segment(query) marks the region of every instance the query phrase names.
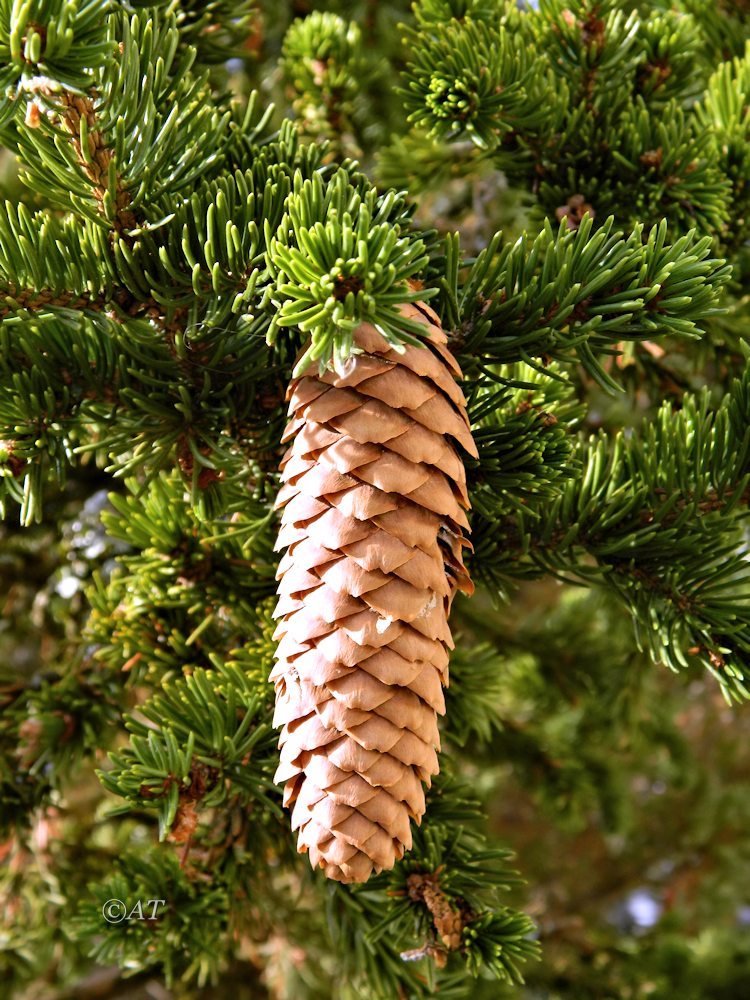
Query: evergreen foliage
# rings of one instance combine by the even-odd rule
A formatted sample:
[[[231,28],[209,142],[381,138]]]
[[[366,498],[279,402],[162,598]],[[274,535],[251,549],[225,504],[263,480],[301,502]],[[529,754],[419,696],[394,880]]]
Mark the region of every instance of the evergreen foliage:
[[[144,982],[156,975],[176,996],[349,997],[735,997],[747,992],[747,766],[743,727],[750,670],[750,582],[746,521],[750,494],[750,254],[750,9],[746,3],[609,0],[436,0],[303,4],[109,0],[0,0],[0,593],[0,900],[0,979],[8,996],[83,996],[95,965]],[[305,361],[342,366],[359,323],[372,322],[394,346],[419,342],[420,325],[401,316],[399,305],[420,300],[437,309],[461,367],[479,458],[468,462],[477,596],[458,600],[440,775],[405,860],[363,886],[329,885],[296,854],[277,785],[272,686],[275,504],[287,382]],[[655,930],[622,925],[629,893],[647,889],[668,913]],[[107,923],[101,907],[109,900],[167,900],[159,918]]]

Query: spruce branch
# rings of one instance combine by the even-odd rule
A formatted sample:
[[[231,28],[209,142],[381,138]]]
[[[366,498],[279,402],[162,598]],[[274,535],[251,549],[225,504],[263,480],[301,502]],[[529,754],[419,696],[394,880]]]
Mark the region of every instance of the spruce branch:
[[[644,18],[639,26],[638,45],[640,51],[636,68],[636,88],[650,106],[663,105],[671,100],[676,100],[684,107],[692,105],[706,79],[708,62],[705,58],[700,32],[696,20],[682,11],[668,9],[661,11],[654,11],[652,16]]]
[[[116,7],[108,0],[64,0],[54,3],[43,0],[29,0],[23,3],[4,2],[0,7],[0,126],[7,124],[13,117],[26,112],[26,104],[22,99],[27,89],[54,81],[62,88],[81,95],[89,85],[91,72],[105,63],[112,56],[113,42],[106,36],[107,17]]]
[[[105,788],[142,808],[158,810],[160,839],[170,836],[174,843],[192,842],[202,812],[224,808],[230,798],[247,808],[252,800],[259,808],[278,812],[272,777],[275,761],[275,741],[268,714],[253,682],[234,665],[219,666],[213,671],[198,669],[186,677],[162,684],[161,689],[139,708],[136,715],[127,716],[124,723],[131,734],[129,747],[110,754],[110,769],[99,773]]]
[[[590,110],[602,105],[608,100],[623,101],[625,88],[620,85],[623,77],[632,74],[636,62],[638,45],[638,15],[634,12],[628,14],[616,0],[573,0],[571,4],[550,3],[543,18],[541,12],[530,15],[530,26],[536,28],[541,46],[548,48],[548,58],[570,87],[573,107],[582,102]]]
[[[702,321],[720,311],[719,292],[729,279],[730,267],[711,255],[711,241],[692,232],[668,244],[666,222],[646,234],[639,224],[628,237],[615,229],[611,218],[594,233],[592,219],[587,215],[577,230],[570,232],[564,220],[556,233],[548,221],[535,240],[524,235],[511,245],[498,233],[472,264],[466,279],[459,283],[460,261],[456,240],[447,241],[447,274],[441,288],[445,322],[455,331],[454,342],[468,374],[480,370],[490,379],[503,380],[502,374],[493,374],[493,364],[521,361],[539,369],[554,359],[567,363],[575,358],[604,389],[615,390],[619,387],[601,365],[598,354],[611,354],[623,340],[645,340],[668,334],[687,337],[698,337]]]
[[[46,106],[69,134],[77,163],[90,183],[100,214],[110,222],[116,234],[136,227],[136,218],[130,207],[130,197],[117,170],[112,170],[113,152],[107,145],[103,134],[98,127],[95,105],[95,98],[89,95],[83,96],[64,91],[57,93],[47,78],[33,78],[24,85],[28,92],[43,99]],[[26,127],[39,127],[38,117],[40,113],[36,104],[32,103],[27,107]],[[32,111],[37,107],[36,116]]]
[[[578,468],[572,433],[586,409],[576,398],[572,386],[566,384],[560,366],[550,362],[541,372],[527,365],[521,364],[494,369],[491,377],[480,379],[472,390],[469,411],[479,455],[478,461],[471,470],[473,508],[479,515],[492,519],[513,508],[530,514],[540,500],[557,496],[564,481],[576,475]],[[508,385],[497,384],[500,379],[507,381]]]
[[[422,28],[443,24],[450,21],[463,22],[468,19],[480,22],[491,23],[498,20],[506,24],[509,18],[512,26],[517,26],[519,22],[518,4],[504,0],[421,0],[413,5],[414,16],[418,25]]]
[[[715,66],[716,61],[733,56],[741,56],[746,45],[748,19],[748,11],[744,0],[721,0],[715,5],[709,6],[698,0],[682,0],[681,6],[692,16],[700,30],[705,57]]]
[[[6,202],[0,209],[0,285],[4,294],[3,318],[17,324],[31,312],[41,315],[54,315],[58,308],[61,316],[71,317],[87,310],[101,313],[123,296],[114,292],[111,272],[100,264],[100,245],[97,231],[70,217],[62,218],[45,211],[33,212],[22,202],[16,205]]]
[[[498,708],[505,683],[503,658],[489,642],[470,646],[464,640],[458,644],[450,663],[450,684],[446,692],[446,713],[443,729],[446,738],[461,747],[489,743],[497,729],[503,725]]]
[[[283,218],[274,236],[267,228],[267,264],[274,283],[268,294],[276,311],[269,330],[269,342],[275,343],[279,329],[291,327],[310,335],[310,345],[294,370],[299,373],[311,360],[318,361],[322,372],[331,357],[339,369],[352,352],[352,331],[363,322],[370,322],[391,344],[416,343],[423,324],[404,316],[398,306],[424,298],[425,292],[411,284],[427,262],[423,242],[406,233],[407,217],[401,197],[392,192],[380,197],[374,188],[358,188],[345,170],[340,170],[325,184],[319,174],[305,181],[298,173]]]
[[[750,142],[750,111],[747,104],[747,96],[750,89],[750,43],[748,43],[743,57],[722,64],[709,80],[705,97],[696,110],[698,120],[717,148],[720,165],[732,188],[731,213],[731,223],[729,227],[729,242],[732,247],[737,247],[746,239],[750,224],[750,159],[747,149]]]
[[[648,19],[618,3],[577,1],[569,4],[554,3],[520,14],[513,5],[446,5],[428,3],[417,6],[417,27],[409,31],[410,61],[405,70],[405,98],[411,121],[421,131],[453,143],[469,138],[485,151],[484,159],[532,192],[540,217],[558,215],[575,199],[599,220],[615,215],[621,223],[655,225],[665,216],[682,231],[697,226],[707,233],[722,233],[731,219],[729,187],[710,137],[697,121],[693,106],[701,80],[696,65],[706,72],[698,51],[696,26],[682,12],[664,11]],[[578,223],[572,212],[565,213],[573,224]],[[446,6],[445,20],[437,17]]]
[[[252,169],[207,182],[156,231],[140,234],[129,251],[128,286],[122,285],[117,265],[97,225],[43,212],[31,214],[23,204],[0,213],[0,282],[5,282],[4,318],[16,331],[2,346],[4,379],[18,382],[17,371],[35,365],[35,375],[23,375],[5,417],[14,427],[29,421],[30,455],[50,458],[56,448],[58,476],[77,450],[109,455],[123,475],[149,455],[154,473],[177,456],[198,504],[221,506],[216,460],[219,451],[240,476],[251,462],[273,448],[274,426],[263,413],[253,413],[257,377],[272,378],[276,366],[269,367],[263,342],[269,319],[246,314],[247,306],[259,300],[258,280],[264,269],[263,223],[281,217],[293,169],[311,175],[319,168],[320,152],[301,149],[293,131],[287,127],[276,142],[255,148]],[[209,380],[217,404],[212,428],[185,412],[185,396],[205,398]],[[30,490],[23,517],[39,516],[40,487],[44,477],[41,465],[25,488]],[[38,394],[31,399],[33,381],[42,377],[58,387],[56,403],[41,410]],[[89,436],[72,442],[69,431],[75,426]],[[130,358],[130,363],[117,364],[115,346]],[[15,474],[25,449],[16,447]],[[52,445],[49,422],[61,440]],[[32,321],[43,321],[47,330],[37,330]]]
[[[477,566],[497,564],[498,576],[490,569],[489,577],[497,584],[505,572],[519,578],[547,571],[566,579],[610,588],[631,610],[638,637],[654,659],[678,671],[699,662],[716,677],[728,697],[747,697],[746,681],[750,651],[750,572],[741,542],[750,491],[750,438],[746,424],[747,372],[716,411],[711,410],[708,395],[685,398],[678,413],[665,403],[655,420],[644,425],[638,435],[619,434],[613,441],[602,435],[579,441],[573,454],[581,464],[582,474],[563,483],[558,497],[548,505],[538,506],[530,518],[525,510],[508,519],[498,535],[498,522],[479,522],[475,529]]]
[[[441,774],[433,783],[428,813],[422,826],[415,831],[415,850],[388,875],[383,874],[364,887],[334,891],[329,909],[340,953],[347,956],[361,976],[363,972],[379,998],[391,995],[404,983],[417,996],[424,996],[438,988],[447,990],[465,979],[466,973],[477,976],[481,967],[499,980],[510,983],[522,982],[520,964],[536,957],[539,949],[531,939],[532,921],[500,902],[503,892],[517,884],[517,876],[508,865],[509,852],[487,847],[482,828],[482,810],[475,796],[458,780]],[[356,940],[357,920],[364,913],[372,924],[363,943]],[[417,947],[403,948],[410,939]]]
[[[73,88],[65,84],[64,75],[33,76],[21,82],[20,92],[30,108],[26,123],[15,123],[15,136],[24,166],[23,175],[30,187],[45,191],[46,200],[114,231],[132,234],[129,223],[149,226],[161,220],[143,209],[156,203],[167,189],[175,193],[211,169],[228,137],[231,111],[212,99],[207,69],[192,73],[197,50],[182,44],[174,13],[140,12],[131,17],[114,9],[99,24],[102,33],[115,56],[91,65],[86,80]],[[114,239],[114,249],[127,276],[129,246],[121,239]],[[138,87],[140,98],[134,105],[130,97]],[[40,113],[40,103],[47,113]]]
[[[207,885],[190,877],[181,867],[177,858],[164,853],[138,851],[128,853],[115,861],[115,869],[90,886],[76,908],[75,927],[82,940],[88,943],[90,957],[103,966],[114,963],[124,966],[162,970],[168,984],[173,985],[177,979],[194,980],[202,987],[212,980],[227,957],[225,944],[228,930],[229,894],[227,885]],[[125,924],[102,921],[102,907],[110,900],[143,901],[144,918]]]
[[[506,5],[506,16],[490,23],[469,18],[444,22],[422,19],[428,30],[407,32],[405,42],[409,47],[412,59],[407,69],[407,84],[403,95],[410,123],[426,131],[429,137],[449,141],[468,137],[483,149],[494,150],[507,134],[530,129],[553,128],[556,101],[551,96],[551,77],[541,76],[532,68],[521,21],[509,14],[510,5]]]
[[[255,39],[260,30],[257,0],[166,0],[131,0],[129,6],[136,9],[157,7],[175,15],[182,46],[193,46],[197,51],[201,62],[210,65],[225,63],[228,59],[245,57],[243,46]]]
[[[354,130],[354,121],[358,110],[357,101],[365,81],[366,69],[361,32],[358,25],[329,12],[314,11],[307,17],[293,22],[285,36],[282,54],[282,67],[289,85],[294,94],[293,102],[303,134],[313,138],[330,139],[334,151],[356,155],[357,147]]]

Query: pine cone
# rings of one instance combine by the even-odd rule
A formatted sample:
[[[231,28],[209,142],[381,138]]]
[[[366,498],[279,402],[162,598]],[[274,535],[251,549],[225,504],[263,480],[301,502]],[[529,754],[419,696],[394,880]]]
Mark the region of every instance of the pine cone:
[[[447,616],[456,590],[473,591],[462,557],[462,547],[469,546],[465,471],[456,445],[477,456],[458,379],[462,376],[434,312],[421,304],[403,306],[403,314],[424,323],[427,344],[397,353],[371,325],[358,327],[354,340],[361,352],[349,358],[343,374],[311,372],[292,381],[288,391],[290,419],[283,440],[292,442],[281,463],[283,482],[276,505],[284,510],[276,548],[289,548],[280,563],[276,665],[271,674],[276,690],[275,725],[283,727],[276,781],[285,783],[284,805],[293,806],[292,827],[299,830],[297,848],[329,877],[344,882],[365,882],[372,872],[391,868],[411,845],[410,818],[420,822],[425,808],[424,787],[438,771],[438,716],[446,710],[441,686],[448,683],[449,650],[453,647]]]

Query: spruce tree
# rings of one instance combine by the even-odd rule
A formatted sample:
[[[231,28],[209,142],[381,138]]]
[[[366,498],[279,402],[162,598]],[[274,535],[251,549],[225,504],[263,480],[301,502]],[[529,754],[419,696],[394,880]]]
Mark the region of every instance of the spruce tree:
[[[0,0],[0,586],[4,619],[0,631],[0,995],[11,997],[137,996],[287,998],[735,998],[750,990],[746,718],[750,661],[750,578],[746,522],[750,489],[750,6],[689,0],[434,0],[340,3]]]

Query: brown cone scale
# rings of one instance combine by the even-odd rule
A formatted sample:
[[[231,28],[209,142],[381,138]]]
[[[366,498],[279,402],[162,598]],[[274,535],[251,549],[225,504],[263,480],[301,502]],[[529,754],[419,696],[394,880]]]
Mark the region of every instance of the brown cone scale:
[[[288,386],[289,420],[283,440],[290,443],[281,465],[283,483],[276,505],[283,511],[276,549],[286,549],[278,570],[277,661],[271,675],[276,691],[275,725],[282,728],[277,782],[284,783],[284,804],[292,808],[292,828],[298,831],[298,849],[329,877],[342,882],[365,882],[373,872],[390,869],[411,845],[410,820],[420,823],[425,807],[424,787],[438,771],[438,716],[445,712],[443,688],[448,682],[449,650],[453,648],[448,618],[454,592],[473,590],[461,553],[468,543],[468,498],[461,450],[477,456],[459,384],[461,373],[434,312],[423,303],[403,306],[403,314],[424,324],[425,346],[394,350],[374,328],[364,323],[354,334],[359,353],[347,360],[343,373],[308,371]]]

